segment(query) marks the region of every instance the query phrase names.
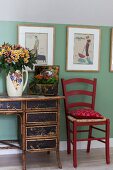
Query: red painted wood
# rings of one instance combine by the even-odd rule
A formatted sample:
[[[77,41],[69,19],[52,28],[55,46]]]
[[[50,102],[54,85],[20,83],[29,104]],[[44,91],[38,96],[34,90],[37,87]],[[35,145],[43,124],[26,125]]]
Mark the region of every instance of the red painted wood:
[[[68,119],[66,119],[67,121],[66,125],[67,127],[67,153],[70,154],[71,152],[71,145],[70,132],[70,124]]]
[[[92,80],[84,78],[73,78],[69,79],[66,80],[62,79],[61,78],[63,93],[65,97],[64,102],[65,112],[66,118],[67,136],[67,152],[70,153],[71,151],[71,142],[73,145],[73,166],[76,167],[77,167],[77,141],[88,141],[87,146],[87,152],[90,152],[91,142],[93,140],[97,140],[103,143],[105,143],[106,161],[107,164],[111,163],[110,162],[109,143],[110,129],[110,123],[109,119],[105,119],[103,122],[102,118],[100,121],[96,122],[90,119],[90,120],[83,122],[76,121],[76,119],[72,119],[75,121],[72,121],[68,119],[69,111],[74,109],[74,110],[79,107],[86,107],[94,110],[95,106],[96,90],[96,88],[97,80],[95,79]],[[92,136],[92,131],[94,130],[101,131],[104,136],[105,137],[98,137]],[[84,138],[78,139],[77,137],[77,133],[85,133],[88,132],[88,138]],[[77,126],[78,128],[80,126],[88,126],[89,128],[89,130],[77,130]],[[95,127],[93,127],[97,125],[105,125],[105,130],[101,129],[102,128]],[[83,101],[76,101],[76,99],[80,97],[80,95],[84,96]],[[85,88],[83,89],[79,89],[79,85],[81,84],[85,85]],[[85,101],[85,96],[89,96],[91,100],[89,101]],[[69,87],[71,84],[71,87],[76,87],[76,89],[75,90],[71,89],[69,91]],[[76,98],[72,100],[70,100],[70,99],[73,95]],[[86,89],[86,84],[88,88],[88,86],[90,86],[90,90],[89,91],[87,87]],[[71,141],[70,135],[74,137],[73,138]],[[92,85],[92,89],[91,91],[91,87]],[[71,126],[69,125],[72,124]]]
[[[74,103],[69,103],[68,106],[68,110],[70,108],[82,106],[90,108],[92,108],[92,104],[84,102],[78,102]]]
[[[76,122],[73,122],[73,165],[76,169],[77,165],[77,131]]]
[[[66,93],[67,97],[77,95],[82,95],[93,96],[93,92],[88,91],[84,90],[72,90],[68,92],[67,90],[67,95]]]
[[[110,127],[110,120],[108,118],[106,121],[106,141],[105,146],[106,144],[105,148],[106,156],[106,163],[109,164],[110,164],[110,156],[109,143]]]

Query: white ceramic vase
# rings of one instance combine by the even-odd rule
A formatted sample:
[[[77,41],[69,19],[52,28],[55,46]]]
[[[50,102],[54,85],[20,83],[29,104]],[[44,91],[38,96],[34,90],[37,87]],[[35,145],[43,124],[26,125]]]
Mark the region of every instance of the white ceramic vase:
[[[7,92],[8,96],[13,97],[22,96],[22,94],[27,84],[28,78],[28,72],[29,71],[25,70],[21,72],[20,70],[16,70],[16,71],[12,73],[10,71],[6,77],[6,84]],[[24,84],[23,81],[23,72],[25,72],[25,75],[26,73]]]

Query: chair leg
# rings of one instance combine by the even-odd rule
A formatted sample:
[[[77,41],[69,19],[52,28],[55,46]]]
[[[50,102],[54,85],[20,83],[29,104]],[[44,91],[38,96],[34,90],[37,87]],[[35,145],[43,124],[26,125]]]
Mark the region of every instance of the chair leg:
[[[67,153],[70,154],[71,152],[71,145],[70,132],[70,122],[67,118],[66,122],[67,121],[66,125],[67,123]]]
[[[76,169],[77,165],[77,127],[76,122],[73,122],[73,165]]]
[[[87,153],[89,153],[90,152],[91,140],[88,140],[87,147]],[[92,134],[92,126],[89,126],[89,131],[88,138],[91,138]]]
[[[110,162],[110,155],[109,144],[110,130],[110,120],[108,118],[106,121],[106,142],[105,143],[106,147],[105,145],[106,155],[106,163],[109,164]]]

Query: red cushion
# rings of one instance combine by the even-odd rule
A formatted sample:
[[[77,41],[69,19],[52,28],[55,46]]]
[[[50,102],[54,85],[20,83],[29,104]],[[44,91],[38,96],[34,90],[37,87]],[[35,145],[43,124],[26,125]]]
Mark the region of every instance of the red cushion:
[[[91,109],[76,109],[78,110],[73,110],[69,112],[70,115],[76,118],[81,119],[102,119],[103,117],[101,114]]]

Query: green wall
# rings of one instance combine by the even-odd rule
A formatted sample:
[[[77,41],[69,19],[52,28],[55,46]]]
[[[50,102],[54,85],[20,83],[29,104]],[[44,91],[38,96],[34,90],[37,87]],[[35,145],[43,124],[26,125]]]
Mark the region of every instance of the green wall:
[[[54,64],[59,65],[60,65],[60,78],[63,77],[67,78],[72,77],[76,77],[97,78],[97,87],[96,106],[96,110],[102,113],[109,118],[110,118],[111,122],[111,129],[113,129],[113,99],[113,73],[109,72],[110,49],[110,36],[111,28],[109,27],[100,27],[101,29],[101,36],[100,57],[100,71],[98,72],[66,72],[65,70],[66,56],[66,26],[68,25],[60,24],[52,24],[55,27],[55,47],[54,51],[55,53]],[[23,24],[42,25],[47,26],[52,25],[50,24],[42,24],[32,23],[12,22],[0,22],[0,45],[4,42],[8,42],[12,44],[17,44],[17,34],[18,36],[17,29],[17,25],[19,24]],[[14,116],[0,116],[0,139],[4,139],[8,138],[10,139],[17,138],[17,126],[16,117]],[[63,105],[63,101],[61,101],[61,117],[60,122],[61,120],[60,127],[60,139],[62,140],[66,140],[65,125],[64,109]],[[0,93],[2,93],[6,91],[5,82],[5,76],[1,74],[0,79]],[[59,94],[62,94],[61,83],[60,81],[59,88]],[[113,134],[111,134],[111,137],[113,137]],[[30,77],[32,76],[31,74]]]

